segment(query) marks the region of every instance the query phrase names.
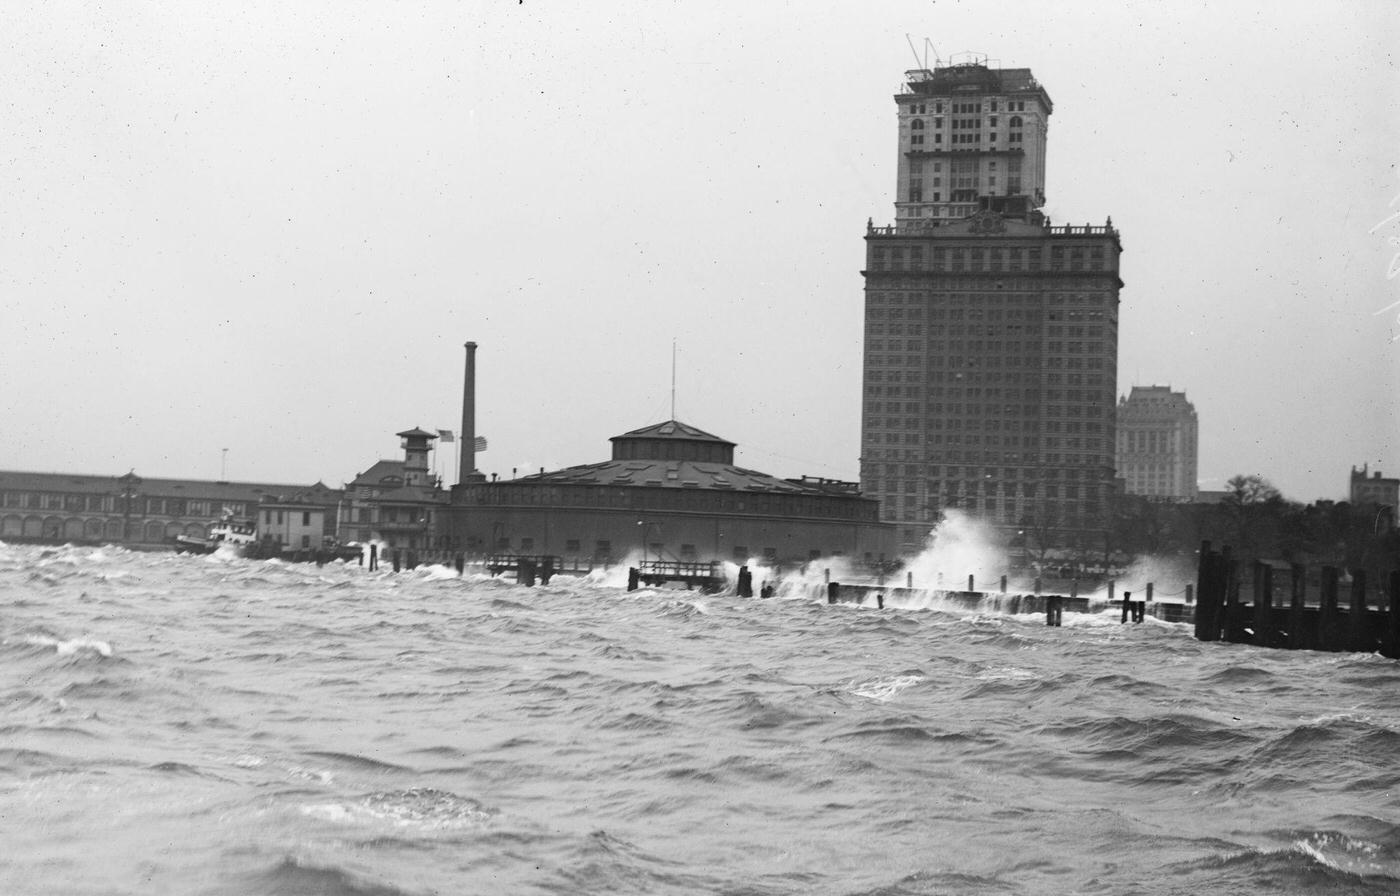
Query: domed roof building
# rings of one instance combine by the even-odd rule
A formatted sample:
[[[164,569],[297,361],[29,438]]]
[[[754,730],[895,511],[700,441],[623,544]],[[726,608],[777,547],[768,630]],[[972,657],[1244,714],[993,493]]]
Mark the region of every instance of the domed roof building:
[[[891,551],[893,528],[878,521],[878,502],[860,495],[857,484],[812,477],[785,479],[734,465],[734,443],[681,421],[669,420],[612,437],[612,459],[503,481],[466,481],[454,488],[447,514],[448,538],[453,548],[474,555],[497,553],[548,554],[603,563],[619,561],[635,553],[657,559],[689,561],[764,559],[776,563],[792,563],[839,555],[871,560],[882,559]]]

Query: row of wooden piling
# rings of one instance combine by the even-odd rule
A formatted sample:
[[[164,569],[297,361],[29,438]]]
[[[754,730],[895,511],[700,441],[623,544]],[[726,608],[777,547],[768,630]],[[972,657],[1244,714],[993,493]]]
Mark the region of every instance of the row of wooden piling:
[[[1209,542],[1203,542],[1198,569],[1195,637],[1203,641],[1222,641],[1277,648],[1334,651],[1379,652],[1388,657],[1400,659],[1400,569],[1390,571],[1384,592],[1372,607],[1365,569],[1351,569],[1349,601],[1344,606],[1340,599],[1341,569],[1326,565],[1319,569],[1317,603],[1310,606],[1307,600],[1308,571],[1302,563],[1289,566],[1289,598],[1286,606],[1274,604],[1274,565],[1257,561],[1252,564],[1250,602],[1243,601],[1238,566],[1229,547],[1214,552]]]
[[[654,585],[675,581],[710,592],[717,590],[721,582],[717,564],[655,561],[628,568],[627,591],[637,591],[643,584]],[[1069,595],[1039,594],[1039,579],[1034,594],[1007,594],[1007,576],[1002,576],[997,597],[1009,605],[1003,608],[1008,613],[1044,613],[1047,626],[1061,626],[1065,608],[1077,612],[1090,612],[1090,599],[1078,595],[1074,588]],[[881,586],[852,586],[830,581],[829,570],[825,572],[827,604],[862,603],[873,595],[878,609],[884,609],[886,593],[907,600],[931,593],[913,586],[911,573],[906,588],[888,588]],[[528,586],[547,584],[555,573],[554,558],[549,556],[529,557],[516,555],[502,556],[487,559],[487,567],[492,574],[514,570],[517,583]],[[933,591],[942,599],[975,608],[992,594],[974,590],[975,578],[969,574],[967,591]],[[1147,600],[1132,601],[1130,592],[1124,592],[1122,622],[1144,622],[1147,603],[1151,600],[1153,587],[1150,582],[1146,588]],[[739,567],[736,584],[736,596],[748,598],[754,597],[752,570],[747,565]],[[771,597],[776,590],[766,581],[761,588],[761,597]],[[459,574],[464,570],[463,559],[458,554],[455,565]],[[370,551],[371,569],[375,568],[375,552]],[[395,550],[395,571],[399,571],[398,554]],[[1110,582],[1110,604],[1112,600],[1112,586]],[[1188,599],[1192,587],[1187,586]]]

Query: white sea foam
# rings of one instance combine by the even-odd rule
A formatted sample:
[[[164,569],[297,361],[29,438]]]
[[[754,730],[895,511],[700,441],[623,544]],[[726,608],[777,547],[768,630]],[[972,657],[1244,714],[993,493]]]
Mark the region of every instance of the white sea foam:
[[[978,680],[989,681],[1018,681],[1031,680],[1041,677],[1041,673],[1013,666],[1001,666],[986,669],[975,676]]]
[[[437,581],[449,579],[456,579],[460,577],[455,568],[441,564],[431,564],[421,567],[418,570],[420,578],[429,581]]]
[[[882,702],[888,702],[901,692],[925,680],[925,676],[911,675],[906,675],[885,679],[880,679],[860,684],[853,684],[849,686],[850,692],[858,696]]]
[[[299,807],[302,814],[336,824],[353,825],[387,824],[397,828],[409,828],[420,831],[438,831],[480,827],[497,815],[496,811],[484,807],[475,801],[442,791],[424,789],[372,794],[352,803],[315,803]]]
[[[113,649],[109,643],[100,640],[83,637],[66,640],[61,640],[45,636],[32,635],[25,638],[25,643],[38,646],[54,647],[58,656],[67,656],[75,654],[81,651],[89,651],[109,658],[113,653]]]
[[[334,780],[334,776],[331,772],[321,769],[312,769],[297,765],[287,766],[287,774],[294,779],[312,781],[323,784],[331,784]]]

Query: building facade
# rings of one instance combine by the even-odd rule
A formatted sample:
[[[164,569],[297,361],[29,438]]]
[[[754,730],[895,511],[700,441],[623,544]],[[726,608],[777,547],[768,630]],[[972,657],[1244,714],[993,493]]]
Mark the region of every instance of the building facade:
[[[1048,122],[1054,103],[1028,69],[992,69],[980,62],[906,72],[907,91],[897,96],[900,152],[897,170],[896,227],[962,219],[986,208],[1021,216],[1044,205]]]
[[[0,539],[49,542],[110,543],[144,547],[169,546],[176,535],[207,536],[210,526],[227,516],[254,521],[262,502],[295,499],[321,508],[332,519],[342,493],[319,482],[311,486],[141,477],[132,472],[121,476],[106,476],[0,471]]]
[[[333,515],[328,515],[326,507],[305,501],[298,500],[280,501],[268,501],[259,505],[256,524],[257,538],[260,544],[280,550],[318,550],[325,546],[329,537],[327,530],[328,518],[333,519]]]
[[[404,451],[404,460],[380,460],[354,478],[345,488],[345,496],[340,508],[339,528],[342,540],[362,543],[381,542],[390,549],[421,550],[446,549],[441,512],[448,500],[448,495],[430,469],[428,459],[436,434],[417,428],[397,433]]]
[[[891,553],[890,528],[879,523],[876,502],[860,495],[856,484],[815,478],[783,479],[733,465],[735,444],[673,419],[612,438],[611,460],[503,481],[466,481],[453,488],[447,530],[452,548],[473,555],[500,553],[553,555],[605,564],[630,558],[675,561],[752,560],[792,564],[830,556],[846,556],[875,563]]]
[[[1359,469],[1352,466],[1349,481],[1349,501],[1353,504],[1372,504],[1385,507],[1395,508],[1400,505],[1400,479],[1393,477],[1384,477],[1381,471],[1369,471],[1368,464]]]
[[[1052,226],[1037,209],[1044,203],[1044,167],[1050,98],[1027,69],[993,69],[974,63],[908,73],[907,91],[894,97],[899,111],[899,179],[895,226],[867,226],[861,461],[861,490],[880,501],[884,519],[897,525],[901,552],[915,553],[944,512],[955,508],[985,518],[1012,534],[1063,542],[1102,534],[1113,489],[1121,240],[1112,225]]]
[[[1196,411],[1183,392],[1173,392],[1170,386],[1134,386],[1128,395],[1120,399],[1117,410],[1116,461],[1118,476],[1124,481],[1126,493],[1169,501],[1192,502],[1197,500],[1198,421]]]

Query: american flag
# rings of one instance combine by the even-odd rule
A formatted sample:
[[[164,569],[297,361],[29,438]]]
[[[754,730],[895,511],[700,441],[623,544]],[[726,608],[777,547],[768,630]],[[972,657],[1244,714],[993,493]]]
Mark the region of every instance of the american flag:
[[[476,436],[474,442],[474,451],[485,451],[487,447],[487,440],[481,436]]]
[[[439,438],[442,443],[451,443],[455,441],[455,435],[453,431],[439,429],[437,430]]]

